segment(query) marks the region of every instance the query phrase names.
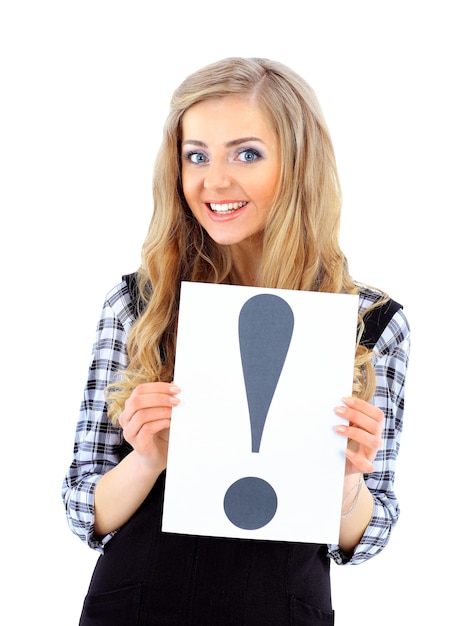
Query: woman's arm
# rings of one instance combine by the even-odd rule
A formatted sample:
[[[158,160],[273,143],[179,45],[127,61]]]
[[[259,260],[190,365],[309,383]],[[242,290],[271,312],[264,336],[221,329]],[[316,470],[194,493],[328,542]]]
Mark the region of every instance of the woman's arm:
[[[167,464],[168,439],[172,407],[180,403],[176,395],[180,391],[175,385],[157,382],[140,385],[131,394],[119,419],[125,439],[134,449],[120,463],[101,477],[95,489],[95,510],[94,531],[95,535],[104,536],[116,530],[126,522],[141,505]]]
[[[116,466],[124,455],[125,444],[122,429],[118,426],[114,426],[107,416],[104,390],[118,372],[127,366],[126,341],[134,320],[134,313],[126,283],[123,281],[109,292],[104,303],[98,324],[78,419],[76,426],[72,460],[63,481],[62,494],[68,523],[71,530],[92,548],[102,552],[106,543],[110,540],[113,533],[103,537],[94,535],[94,494],[96,486],[102,476]]]
[[[348,421],[348,425],[336,425],[336,432],[348,438],[348,446],[346,450],[346,466],[343,493],[342,512],[339,541],[340,548],[346,554],[351,554],[361,539],[372,517],[374,505],[373,498],[363,479],[363,473],[371,473],[374,469],[374,460],[382,443],[382,432],[384,421],[384,413],[376,407],[358,398],[347,398],[343,400],[344,405],[336,408],[336,414]]]
[[[179,390],[176,386],[165,383],[154,383],[138,386],[127,401],[125,409],[120,417],[120,426],[114,426],[107,416],[104,390],[118,372],[127,366],[126,346],[128,334],[134,321],[134,314],[128,289],[124,280],[107,295],[99,322],[78,422],[76,428],[73,459],[65,477],[62,488],[62,497],[65,505],[67,518],[71,530],[91,547],[101,552],[118,528],[130,518],[143,501],[166,466],[168,443],[168,431],[172,407],[179,403],[175,396]],[[126,457],[123,452],[126,440],[134,449]]]
[[[329,555],[339,564],[351,563],[356,564],[371,558],[384,548],[389,540],[391,531],[399,516],[399,507],[394,491],[395,465],[398,454],[403,423],[406,373],[408,364],[410,348],[410,329],[403,310],[398,310],[390,321],[374,348],[375,355],[373,360],[376,378],[376,391],[370,405],[382,412],[381,444],[375,456],[376,441],[372,453],[359,441],[348,446],[346,465],[347,469],[343,494],[343,514],[340,538],[340,545],[329,545]],[[360,473],[364,479],[356,505],[350,515],[346,515],[353,504],[352,494],[356,494]],[[358,432],[343,430],[342,434],[353,438]],[[368,421],[367,409],[364,409],[360,420]],[[342,407],[352,422],[353,416],[349,412],[352,408]],[[378,436],[369,429],[367,437]],[[357,453],[358,457],[351,458],[353,452]],[[372,441],[367,439],[370,447]]]

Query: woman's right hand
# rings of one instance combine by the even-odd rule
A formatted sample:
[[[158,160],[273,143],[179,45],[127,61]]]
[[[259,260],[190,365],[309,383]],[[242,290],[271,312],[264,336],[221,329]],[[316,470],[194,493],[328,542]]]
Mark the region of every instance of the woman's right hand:
[[[126,441],[135,449],[115,466],[100,477],[95,489],[95,506],[94,535],[102,537],[119,528],[134,514],[150,492],[158,477],[167,465],[168,439],[172,408],[180,403],[176,395],[181,390],[172,383],[155,382],[138,385],[125,403],[125,407],[119,419]]]
[[[169,432],[172,408],[178,405],[180,401],[177,395],[181,390],[174,383],[155,382],[142,384],[136,387],[126,402],[125,407],[119,418],[119,423],[123,430],[124,438],[133,448],[143,463],[153,469],[165,469],[167,462]]]

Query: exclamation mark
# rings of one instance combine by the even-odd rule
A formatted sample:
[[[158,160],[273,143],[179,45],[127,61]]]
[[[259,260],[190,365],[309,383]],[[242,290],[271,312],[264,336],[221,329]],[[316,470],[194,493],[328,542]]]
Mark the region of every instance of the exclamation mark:
[[[287,354],[293,332],[294,320],[293,312],[287,302],[278,296],[267,294],[261,294],[249,299],[242,308],[239,317],[239,338],[241,358],[250,418],[252,441],[252,453],[259,453],[262,437],[267,416]],[[229,487],[224,497],[224,510],[229,520],[237,527],[249,530],[261,528],[271,521],[277,511],[277,495],[272,486],[265,480],[255,477],[246,477],[238,480]]]

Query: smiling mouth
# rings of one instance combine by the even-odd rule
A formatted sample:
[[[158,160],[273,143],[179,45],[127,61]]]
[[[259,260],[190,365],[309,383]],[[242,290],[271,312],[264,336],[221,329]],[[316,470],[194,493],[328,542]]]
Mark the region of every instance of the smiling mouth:
[[[225,203],[221,204],[213,203],[208,203],[207,205],[212,212],[219,214],[229,214],[241,208],[247,204],[244,200],[239,202]]]

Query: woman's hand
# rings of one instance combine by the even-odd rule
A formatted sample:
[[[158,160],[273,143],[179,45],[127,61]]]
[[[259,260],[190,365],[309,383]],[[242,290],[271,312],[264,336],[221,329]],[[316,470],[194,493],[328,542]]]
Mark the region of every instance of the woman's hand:
[[[169,432],[172,408],[178,405],[180,401],[176,396],[181,390],[172,383],[155,382],[142,384],[136,387],[126,402],[125,407],[119,418],[119,423],[123,430],[124,437],[147,466],[164,469],[167,464],[167,459]]]
[[[370,473],[374,471],[374,460],[382,442],[382,434],[384,419],[384,413],[378,408],[361,399],[354,397],[348,397],[343,399],[344,406],[336,407],[335,412],[339,416],[349,421],[348,425],[339,425],[335,427],[336,432],[348,438],[348,444],[346,452],[346,476],[357,473]]]
[[[343,490],[342,510],[339,542],[340,548],[350,556],[359,542],[372,516],[374,507],[374,500],[363,479],[363,474],[374,472],[374,460],[382,442],[382,433],[384,421],[384,413],[378,408],[361,399],[354,397],[348,397],[343,399],[344,406],[336,407],[335,411],[337,415],[348,421],[348,425],[336,425],[336,432],[348,439],[346,453],[346,463]]]
[[[167,464],[168,440],[172,408],[180,403],[176,395],[180,390],[175,384],[156,382],[143,384],[136,387],[127,401],[119,419],[126,441],[135,449],[116,465],[100,477],[95,490],[95,510],[94,531],[97,536],[103,536],[121,527],[133,514],[143,502]]]

